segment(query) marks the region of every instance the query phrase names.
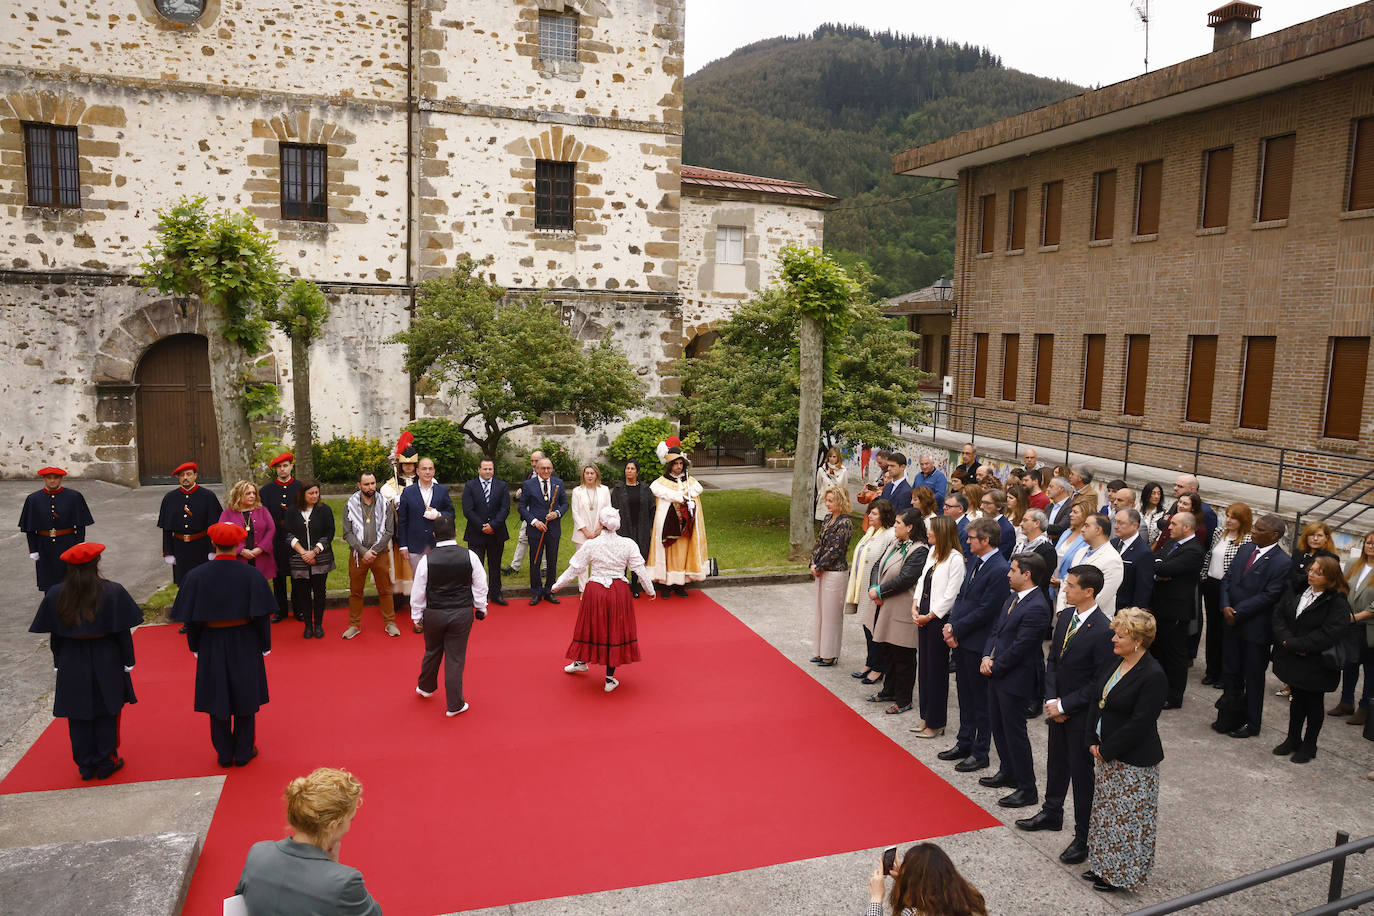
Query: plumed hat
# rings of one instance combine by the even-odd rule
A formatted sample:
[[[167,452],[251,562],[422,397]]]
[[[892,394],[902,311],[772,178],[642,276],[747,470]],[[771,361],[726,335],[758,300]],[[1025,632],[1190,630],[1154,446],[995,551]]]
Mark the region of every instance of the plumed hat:
[[[392,460],[396,463],[418,463],[419,457],[418,452],[413,445],[414,434],[407,431],[401,434],[393,453]]]
[[[659,443],[656,449],[656,453],[665,466],[678,458],[684,459],[685,466],[690,466],[692,461],[683,453],[680,439],[675,436],[671,436]]]
[[[59,558],[70,565],[83,565],[96,559],[105,548],[104,544],[89,542],[85,542],[73,546],[62,553]]]
[[[215,545],[225,547],[234,546],[246,538],[247,533],[244,528],[236,524],[225,522],[221,522],[210,526],[208,530],[209,537]]]

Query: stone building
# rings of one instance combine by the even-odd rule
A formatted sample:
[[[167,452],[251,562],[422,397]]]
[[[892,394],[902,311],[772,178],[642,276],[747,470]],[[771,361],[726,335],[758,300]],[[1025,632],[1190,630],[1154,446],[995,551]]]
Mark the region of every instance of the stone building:
[[[1328,463],[1368,466],[1374,455],[1374,397],[1369,396],[1369,351],[1374,319],[1374,3],[1365,3],[1254,39],[1248,34],[1260,8],[1235,2],[1212,14],[1218,44],[1212,53],[901,153],[894,158],[895,173],[959,180],[951,370],[960,406],[985,410],[978,430],[1010,440],[1015,416],[1026,426],[1062,429],[1064,421],[1101,424],[1097,448],[1074,448],[1119,458],[1123,437],[1163,445],[1133,449],[1131,460],[1174,468],[1194,458],[1169,449],[1177,432],[1206,437],[1209,451],[1250,461],[1248,475],[1289,447],[1331,454],[1283,480],[1290,489],[1329,489],[1320,472]],[[1228,465],[1215,456],[1206,463],[1214,474]]]
[[[322,7],[272,0],[240,5],[213,0],[17,0],[0,39],[0,309],[0,422],[19,432],[0,443],[0,473],[14,477],[56,459],[75,474],[129,483],[157,479],[186,456],[217,464],[203,319],[196,306],[141,291],[132,280],[155,227],[155,212],[184,195],[204,195],[213,208],[247,208],[276,239],[289,272],[321,283],[332,302],[328,332],[312,350],[313,407],[319,436],[367,434],[390,440],[414,414],[444,412],[445,402],[415,401],[390,334],[405,327],[415,284],[466,255],[511,291],[542,290],[584,340],[612,333],[656,398],[677,391],[669,368],[692,338],[729,313],[729,296],[697,292],[679,266],[710,259],[683,246],[712,244],[705,226],[743,227],[756,282],[767,283],[768,245],[822,239],[816,192],[800,189],[743,202],[732,189],[696,189],[684,208],[681,161],[684,0],[338,0]],[[287,342],[279,338],[254,373],[286,387],[291,371]],[[614,429],[586,436],[551,419],[531,434],[565,433],[588,458]]]

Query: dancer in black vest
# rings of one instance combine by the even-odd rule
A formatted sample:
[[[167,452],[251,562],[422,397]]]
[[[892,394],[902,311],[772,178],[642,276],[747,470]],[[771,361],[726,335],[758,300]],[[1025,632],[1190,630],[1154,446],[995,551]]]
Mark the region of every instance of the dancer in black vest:
[[[464,697],[463,684],[467,645],[474,619],[485,619],[487,606],[487,578],[480,559],[470,550],[456,544],[454,518],[441,514],[434,522],[435,546],[422,556],[415,567],[411,598],[412,621],[423,628],[425,648],[416,689],[418,696],[428,698],[437,690],[440,662],[444,661],[447,716],[456,716],[468,710],[469,704]]]

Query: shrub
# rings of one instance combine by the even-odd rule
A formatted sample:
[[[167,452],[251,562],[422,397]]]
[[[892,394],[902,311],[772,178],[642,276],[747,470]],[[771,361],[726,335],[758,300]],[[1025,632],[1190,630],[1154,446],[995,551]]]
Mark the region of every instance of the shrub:
[[[513,493],[517,490],[527,477],[530,469],[527,456],[521,455],[508,456],[503,454],[496,462],[495,476],[507,483]]]
[[[622,479],[622,471],[619,466],[615,466],[601,462],[597,462],[597,466],[600,472],[603,484],[611,488]]]
[[[576,486],[580,478],[580,465],[578,461],[566,448],[561,442],[550,439],[546,439],[541,442],[539,449],[551,461],[555,475],[562,479],[569,487]]]
[[[414,420],[403,429],[414,434],[414,445],[420,457],[429,457],[434,461],[436,468],[436,479],[453,482],[465,481],[476,477],[479,455],[474,451],[466,448],[466,438],[458,424],[440,416]]]
[[[626,425],[609,447],[607,455],[617,467],[616,480],[621,477],[621,469],[627,461],[634,459],[639,463],[642,479],[652,480],[660,475],[663,465],[656,451],[658,444],[675,433],[672,423],[664,419],[655,417],[645,417]],[[682,438],[683,450],[688,453],[695,445],[699,437],[694,431]]]
[[[391,470],[387,460],[391,450],[378,439],[363,437],[335,437],[324,443],[314,443],[312,448],[316,478],[323,483],[354,483],[363,469],[372,470],[379,480],[390,479]]]

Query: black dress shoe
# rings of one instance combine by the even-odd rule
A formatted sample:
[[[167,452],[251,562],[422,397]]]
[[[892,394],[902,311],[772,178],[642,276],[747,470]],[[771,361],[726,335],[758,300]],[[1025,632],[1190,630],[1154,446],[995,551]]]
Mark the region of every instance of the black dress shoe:
[[[108,766],[97,768],[95,776],[99,780],[106,780],[125,766],[125,761],[122,757],[118,757],[108,762]]]
[[[1164,704],[1163,709],[1168,710],[1182,709],[1182,703],[1169,700]]]
[[[308,639],[314,638],[314,632],[313,627],[309,624],[305,624],[303,638]]]
[[[1294,753],[1298,748],[1299,742],[1295,741],[1290,738],[1274,748],[1272,753],[1277,756],[1285,756]]]
[[[509,602],[501,596],[496,596],[489,599],[492,603],[502,606],[507,606]]]
[[[1062,816],[1053,815],[1042,810],[1031,817],[1017,820],[1015,824],[1020,829],[1031,832],[1043,830],[1060,831],[1063,825]]]
[[[1087,845],[1076,838],[1059,854],[1060,861],[1066,864],[1079,864],[1087,860],[1088,852]]]
[[[1209,674],[1205,674],[1200,683],[1204,686],[1212,686],[1218,682],[1218,679]]]
[[[541,595],[536,594],[531,597],[528,602],[530,606],[534,606],[540,603],[542,599]]]
[[[501,572],[505,575],[514,575],[518,570],[514,567],[508,566],[502,568]]]
[[[1259,735],[1260,731],[1258,727],[1253,727],[1247,724],[1229,732],[1229,736],[1237,739],[1254,737]]]
[[[657,597],[661,600],[666,600],[671,598],[673,593],[668,587],[662,587],[656,590]]]
[[[1011,808],[1027,807],[1038,803],[1038,793],[1034,790],[1024,790],[1018,790],[1003,797],[998,800],[998,805],[1002,807]]]
[[[994,775],[980,778],[978,781],[980,785],[990,788],[1013,788],[1016,784],[1014,776],[1010,773],[999,769]]]
[[[1081,878],[1086,881],[1095,882],[1099,879],[1095,872],[1089,870],[1081,873]]]
[[[896,698],[894,696],[885,694],[880,692],[880,693],[872,695],[866,698],[866,702],[875,703],[890,702]]]
[[[1219,722],[1213,722],[1210,727],[1216,732],[1222,734],[1228,734],[1228,729],[1218,721]]]
[[[685,585],[676,585],[672,587],[673,593],[680,597],[685,598],[689,597],[687,590]]]
[[[275,624],[286,620],[289,615],[284,612],[278,612],[272,616],[271,623]]]
[[[872,679],[865,677],[861,679],[861,683],[871,686],[880,683],[883,679],[883,674],[880,672],[873,672],[878,676]]]
[[[1095,879],[1092,886],[1094,890],[1104,893],[1113,893],[1120,889],[1100,878]]]
[[[969,756],[959,762],[955,766],[955,770],[959,772],[972,772],[990,768],[990,762],[988,758],[980,758]]]
[[[245,766],[252,760],[257,757],[259,753],[258,748],[254,746],[245,760],[241,761],[234,761],[235,765],[241,767]]]
[[[942,751],[937,754],[938,759],[946,761],[957,761],[962,760],[970,756],[972,752],[968,749],[957,745],[949,749]]]
[[[320,625],[316,625],[313,629],[314,634],[314,638],[319,639],[324,638],[324,628]]]
[[[1315,758],[1316,752],[1315,748],[1300,747],[1291,757],[1291,762],[1298,764],[1306,764]]]

